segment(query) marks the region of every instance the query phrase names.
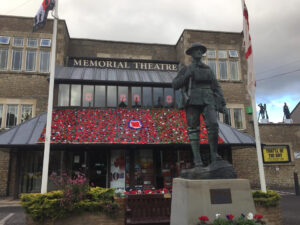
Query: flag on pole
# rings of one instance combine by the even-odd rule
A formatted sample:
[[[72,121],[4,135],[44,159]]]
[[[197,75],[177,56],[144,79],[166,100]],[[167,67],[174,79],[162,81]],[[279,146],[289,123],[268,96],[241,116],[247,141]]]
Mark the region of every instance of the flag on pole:
[[[39,29],[43,28],[45,26],[48,14],[48,12],[54,8],[55,4],[55,0],[43,0],[42,4],[39,9],[34,19],[33,32],[37,31]]]
[[[254,71],[253,66],[253,58],[252,49],[251,38],[249,30],[250,30],[249,23],[249,16],[247,7],[245,3],[245,0],[242,0],[243,12],[243,29],[244,39],[245,53],[245,57],[247,60],[248,64],[247,81],[248,79],[247,87],[248,93],[252,96],[254,96],[255,92],[256,84],[256,80]]]

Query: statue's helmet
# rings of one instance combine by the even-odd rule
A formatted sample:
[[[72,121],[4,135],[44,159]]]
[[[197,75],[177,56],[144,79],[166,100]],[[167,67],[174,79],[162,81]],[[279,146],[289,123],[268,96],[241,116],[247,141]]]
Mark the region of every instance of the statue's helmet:
[[[207,51],[207,48],[199,42],[194,42],[196,43],[192,43],[190,47],[186,50],[186,54],[189,55],[191,55],[193,50],[196,49],[202,49],[200,50],[204,53],[203,54]]]

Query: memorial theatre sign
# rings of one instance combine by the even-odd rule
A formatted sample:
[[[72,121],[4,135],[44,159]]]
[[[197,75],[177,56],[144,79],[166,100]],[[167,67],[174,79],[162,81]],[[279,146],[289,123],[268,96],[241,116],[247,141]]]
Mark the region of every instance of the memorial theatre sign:
[[[97,58],[80,58],[72,57],[74,58],[69,58],[68,65],[68,66],[73,67],[89,67],[100,68],[121,69],[143,70],[167,71],[173,71],[173,72],[178,70],[178,62],[170,62],[156,61],[134,60],[113,59]]]

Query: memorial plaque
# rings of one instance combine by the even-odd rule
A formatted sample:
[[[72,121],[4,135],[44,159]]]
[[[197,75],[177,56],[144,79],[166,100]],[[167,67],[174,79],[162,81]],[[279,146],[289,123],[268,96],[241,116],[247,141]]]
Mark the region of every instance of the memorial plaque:
[[[231,192],[231,190],[229,189],[210,189],[210,192],[211,204],[225,204],[232,203]]]

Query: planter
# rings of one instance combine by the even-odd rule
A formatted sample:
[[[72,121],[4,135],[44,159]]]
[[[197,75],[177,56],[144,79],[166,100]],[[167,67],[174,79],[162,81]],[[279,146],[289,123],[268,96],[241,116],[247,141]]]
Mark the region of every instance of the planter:
[[[258,214],[260,214],[264,216],[262,220],[266,222],[266,225],[282,225],[282,213],[281,208],[279,203],[277,206],[271,206],[267,207],[260,204],[255,204],[256,212]]]
[[[27,216],[26,219],[26,225],[84,225],[93,225],[97,224],[102,225],[124,225],[124,214],[123,210],[115,216],[114,217],[110,217],[104,214],[90,213],[84,213],[70,216],[70,217],[65,218],[53,221],[36,222],[31,219]]]

